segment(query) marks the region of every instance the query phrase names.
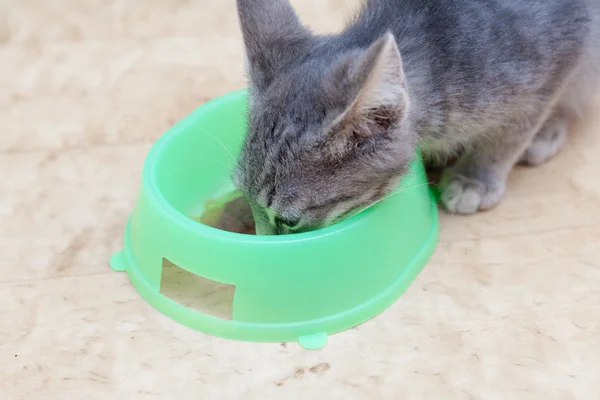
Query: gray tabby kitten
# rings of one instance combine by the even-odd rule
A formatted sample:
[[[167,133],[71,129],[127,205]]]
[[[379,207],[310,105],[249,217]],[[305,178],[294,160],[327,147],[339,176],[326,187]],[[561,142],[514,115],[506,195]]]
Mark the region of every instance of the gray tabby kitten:
[[[248,134],[233,178],[251,203],[259,234],[283,234],[320,228],[383,198],[397,186],[420,143],[427,159],[440,165],[449,157],[460,153],[459,161],[445,170],[440,184],[443,204],[450,212],[468,214],[496,206],[504,194],[508,174],[517,162],[539,165],[557,153],[565,143],[568,129],[594,97],[600,64],[600,0],[367,0],[358,17],[340,35],[316,36],[301,25],[288,0],[237,0],[238,8],[248,58],[251,93]]]

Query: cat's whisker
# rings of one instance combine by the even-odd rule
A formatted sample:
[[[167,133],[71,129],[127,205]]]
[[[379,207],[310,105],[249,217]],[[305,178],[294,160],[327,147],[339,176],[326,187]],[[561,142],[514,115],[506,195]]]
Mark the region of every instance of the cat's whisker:
[[[212,161],[219,164],[220,165],[224,166],[228,171],[228,172],[233,173],[234,169],[234,167],[226,163],[215,158],[207,158],[207,161]]]
[[[438,203],[430,201],[431,200],[427,200],[427,202],[429,205],[437,207],[438,205]],[[411,192],[407,192],[403,194],[408,195],[414,196],[415,194]]]
[[[432,153],[432,152],[429,146],[423,138],[419,138],[418,141],[422,146],[426,149],[427,153]],[[421,147],[420,145],[419,147]]]
[[[200,133],[208,136],[217,142],[225,151],[230,158],[234,165],[236,164],[236,159],[228,148],[224,145],[225,144],[212,134],[207,131],[203,130],[199,130]]]
[[[353,217],[388,199],[397,195],[401,194],[405,194],[409,191],[416,188],[424,186],[429,186],[432,182],[426,182],[424,183],[416,184],[396,191],[391,193],[376,201],[360,209],[355,212],[348,215],[344,215],[336,219],[332,223],[332,225]]]
[[[414,170],[411,170],[411,171],[402,177],[402,181],[411,180],[413,179],[420,180],[423,178],[427,179],[427,171],[420,171],[418,172]]]

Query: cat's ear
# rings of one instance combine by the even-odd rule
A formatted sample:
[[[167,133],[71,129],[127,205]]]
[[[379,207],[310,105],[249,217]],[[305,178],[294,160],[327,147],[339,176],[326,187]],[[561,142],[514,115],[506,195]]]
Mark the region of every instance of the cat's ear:
[[[387,33],[377,41],[359,58],[351,79],[355,79],[357,84],[360,88],[356,97],[351,105],[357,112],[362,113],[382,108],[393,108],[400,112],[406,107],[407,97],[404,74],[401,56],[395,38],[392,33]]]
[[[299,57],[307,53],[313,42],[313,36],[300,22],[288,0],[237,0],[238,13],[247,54],[250,78],[253,86],[260,90],[266,88],[277,73],[290,65]]]
[[[357,141],[378,135],[389,134],[390,129],[400,123],[407,114],[409,103],[401,56],[395,38],[391,33],[387,33],[368,48],[357,55],[351,55],[334,67],[328,80],[330,87],[337,86],[334,90],[336,96],[343,106],[330,123],[329,135],[342,146],[349,141]]]

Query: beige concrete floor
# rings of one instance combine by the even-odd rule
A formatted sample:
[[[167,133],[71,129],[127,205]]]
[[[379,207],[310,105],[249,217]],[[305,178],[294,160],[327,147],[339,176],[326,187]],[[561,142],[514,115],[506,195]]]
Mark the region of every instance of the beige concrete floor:
[[[506,201],[494,211],[470,217],[442,216],[441,242],[431,262],[401,300],[384,314],[356,329],[331,337],[327,348],[311,353],[294,344],[246,344],[209,337],[176,324],[143,302],[122,274],[111,272],[106,261],[119,248],[124,224],[135,200],[142,162],[150,144],[173,123],[210,98],[244,86],[242,49],[232,0],[143,1],[95,0],[0,0],[0,315],[0,399],[564,399],[600,399],[600,180],[600,112],[593,113],[574,131],[568,149],[546,166],[514,172]],[[301,16],[319,32],[338,28],[356,1],[297,0]]]

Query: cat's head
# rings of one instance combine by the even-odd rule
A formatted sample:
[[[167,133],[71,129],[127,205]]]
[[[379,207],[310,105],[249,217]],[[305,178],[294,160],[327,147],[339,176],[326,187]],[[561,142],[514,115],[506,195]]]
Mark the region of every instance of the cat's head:
[[[393,35],[386,34],[366,48],[355,48],[337,52],[327,47],[330,39],[315,37],[301,25],[287,0],[238,0],[238,7],[248,60],[251,91],[249,114],[249,129],[234,176],[235,182],[249,200],[255,216],[258,234],[283,234],[317,229],[331,224],[352,213],[378,201],[396,187],[414,155],[417,138],[408,121],[409,99],[399,51]]]

